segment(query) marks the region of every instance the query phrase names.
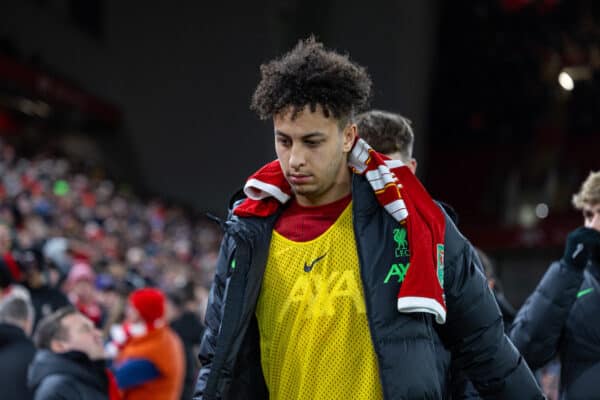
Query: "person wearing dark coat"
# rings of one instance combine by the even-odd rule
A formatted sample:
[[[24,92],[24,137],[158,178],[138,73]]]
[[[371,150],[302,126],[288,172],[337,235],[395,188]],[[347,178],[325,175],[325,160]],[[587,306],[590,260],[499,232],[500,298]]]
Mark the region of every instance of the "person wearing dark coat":
[[[564,400],[589,400],[600,399],[600,324],[597,319],[600,314],[600,171],[590,174],[579,191],[573,198],[574,207],[583,211],[584,225],[571,232],[567,237],[563,257],[551,265],[534,292],[527,300],[516,316],[510,336],[531,367],[535,369],[543,366],[557,355],[561,363],[560,398]]]
[[[114,379],[105,367],[103,356],[103,347],[100,333],[94,326],[93,322],[72,307],[68,306],[60,309],[41,320],[35,335],[35,343],[39,349],[29,369],[28,380],[29,386],[34,392],[34,400],[109,400],[109,394],[116,393],[116,388],[113,384]]]
[[[28,298],[24,296],[19,296],[12,293],[0,300],[0,397],[4,400],[27,400],[32,399],[32,394],[27,385],[27,369],[35,354],[35,346],[28,336],[30,334],[33,321],[33,309]]]
[[[59,289],[50,285],[48,281],[48,267],[46,262],[41,253],[37,248],[23,250],[18,256],[19,263],[25,280],[24,284],[28,290],[30,294],[35,313],[34,329],[42,318],[63,307],[71,305],[66,295]]]
[[[179,290],[168,293],[169,304],[170,312],[172,313],[170,325],[180,338],[184,347],[186,365],[183,390],[181,396],[181,400],[192,400],[193,393],[199,368],[199,363],[197,357],[198,350],[204,329],[199,317],[196,313],[190,310],[195,304],[193,284],[190,283]]]
[[[446,398],[450,357],[440,358],[440,349],[449,350],[459,369],[464,370],[485,399],[543,399],[530,369],[504,333],[500,311],[478,266],[479,262],[472,247],[403,162],[385,159],[358,136],[353,116],[364,107],[370,94],[371,81],[363,68],[311,38],[301,42],[287,54],[262,66],[262,79],[255,92],[252,106],[262,118],[272,119],[277,158],[249,177],[245,189],[246,199],[236,203],[223,227],[224,236],[205,318],[206,328],[200,350],[201,368],[193,399],[353,399],[418,400]]]
[[[47,350],[41,350],[36,355],[30,369],[29,380],[31,387],[35,389],[35,400],[80,400],[108,400],[108,382],[103,362],[96,362],[90,359],[85,353],[78,351],[71,351],[60,354]]]

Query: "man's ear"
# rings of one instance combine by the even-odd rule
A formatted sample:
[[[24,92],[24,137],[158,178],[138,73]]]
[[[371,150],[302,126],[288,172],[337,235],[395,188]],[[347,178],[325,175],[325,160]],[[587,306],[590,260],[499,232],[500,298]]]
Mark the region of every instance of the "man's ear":
[[[25,321],[22,322],[22,326],[21,326],[23,330],[27,335],[29,337],[31,337],[33,330],[33,320],[34,319],[30,318]]]
[[[65,352],[65,347],[63,342],[59,340],[53,339],[50,343],[50,348],[52,352],[56,353],[60,353]]]
[[[343,150],[345,153],[349,153],[353,146],[355,140],[357,136],[357,125],[352,123],[346,126],[343,132]]]
[[[416,174],[417,166],[418,164],[416,159],[412,158],[411,158],[408,164],[409,169],[414,173],[412,174]]]

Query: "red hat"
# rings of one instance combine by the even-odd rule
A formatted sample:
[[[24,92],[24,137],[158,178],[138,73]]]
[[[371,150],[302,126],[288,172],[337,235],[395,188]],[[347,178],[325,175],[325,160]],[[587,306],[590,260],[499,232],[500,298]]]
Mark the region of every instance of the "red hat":
[[[159,289],[151,288],[142,288],[134,291],[129,297],[129,302],[137,311],[141,317],[146,323],[148,325],[154,325],[155,321],[163,317],[165,310],[165,296]]]

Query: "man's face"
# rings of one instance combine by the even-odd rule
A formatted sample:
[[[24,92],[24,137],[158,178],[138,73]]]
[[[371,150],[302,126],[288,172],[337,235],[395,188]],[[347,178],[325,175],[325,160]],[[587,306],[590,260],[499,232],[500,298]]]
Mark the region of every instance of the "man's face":
[[[356,125],[349,125],[341,132],[338,120],[332,117],[326,119],[320,106],[316,107],[314,114],[307,105],[292,121],[292,110],[287,110],[274,117],[275,144],[277,156],[285,176],[296,196],[298,203],[304,206],[315,206],[330,203],[348,194],[350,189],[350,174],[347,163],[347,157],[356,136]]]
[[[74,283],[70,291],[78,300],[84,303],[93,303],[96,299],[96,291],[93,283],[88,280],[82,279]]]
[[[590,228],[600,231],[600,203],[596,203],[592,205],[584,202],[583,208],[584,226]]]
[[[61,324],[65,330],[64,339],[56,339],[52,341],[53,351],[60,353],[71,351],[79,351],[87,354],[90,359],[94,360],[103,359],[104,353],[102,339],[100,332],[96,329],[93,323],[90,319],[79,313],[75,313],[66,316],[62,319]]]

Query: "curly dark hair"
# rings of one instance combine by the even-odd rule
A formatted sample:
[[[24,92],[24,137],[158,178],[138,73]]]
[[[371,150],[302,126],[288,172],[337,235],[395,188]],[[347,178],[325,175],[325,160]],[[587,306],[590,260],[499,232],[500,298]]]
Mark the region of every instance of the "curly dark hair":
[[[365,110],[370,99],[372,82],[365,68],[351,61],[348,55],[342,55],[326,48],[312,36],[305,40],[302,40],[289,52],[280,58],[261,65],[261,80],[254,92],[250,108],[256,112],[262,120],[267,119],[290,107],[292,108],[292,120],[307,104],[314,113],[318,104],[322,107],[324,115],[328,118],[332,115],[339,120],[351,117],[356,113]]]

